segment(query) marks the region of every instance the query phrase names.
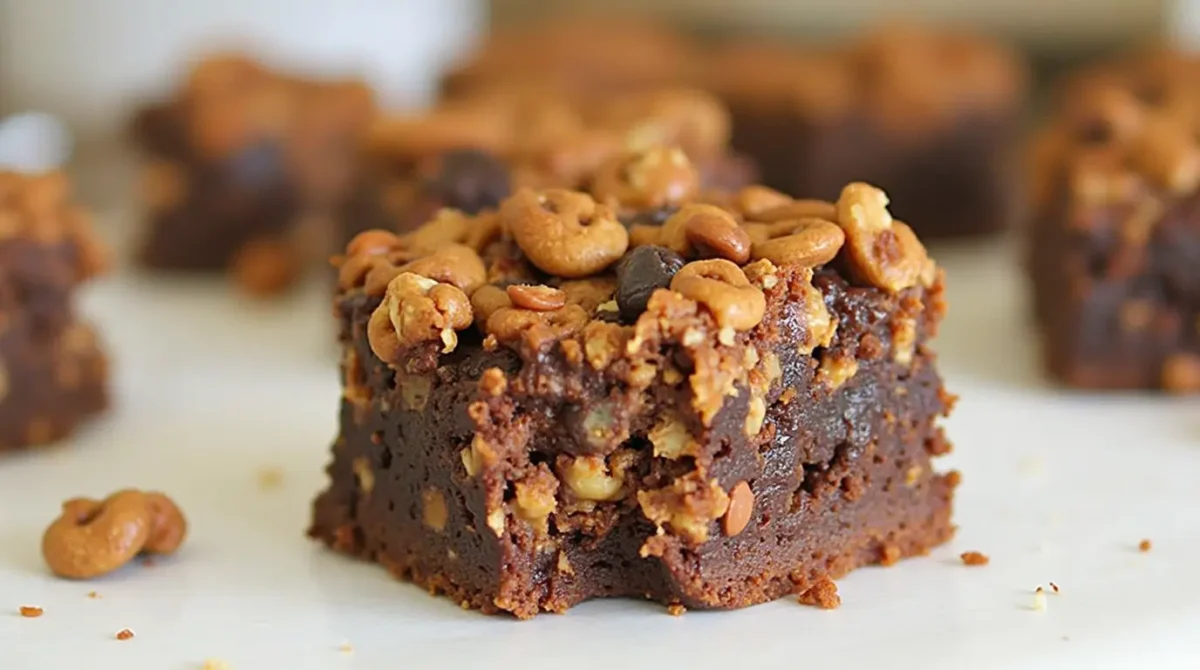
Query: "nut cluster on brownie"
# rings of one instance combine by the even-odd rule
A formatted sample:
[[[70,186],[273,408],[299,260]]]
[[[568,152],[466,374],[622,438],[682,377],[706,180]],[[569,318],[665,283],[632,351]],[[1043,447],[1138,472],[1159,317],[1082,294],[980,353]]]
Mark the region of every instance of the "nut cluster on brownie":
[[[406,235],[367,230],[350,242],[345,256],[336,259],[342,291],[361,290],[384,299],[371,321],[371,345],[383,361],[412,367],[436,362],[413,353],[454,351],[458,332],[474,326],[488,337],[487,346],[505,344],[536,352],[549,343],[589,329],[601,339],[615,341],[653,304],[659,311],[692,302],[712,317],[720,343],[730,344],[763,321],[768,293],[775,287],[781,267],[808,272],[839,259],[856,280],[892,293],[934,280],[935,266],[907,224],[891,220],[884,192],[865,184],[849,184],[836,203],[794,199],[764,187],[748,187],[732,196],[702,195],[697,171],[680,149],[660,147],[617,155],[598,168],[589,191],[521,188],[498,207],[473,216],[443,209],[432,222]],[[811,302],[808,320],[816,325],[814,339],[833,335],[820,299]],[[655,300],[658,289],[669,291]]]
[[[1196,82],[1200,61],[1179,52],[1152,50],[1084,71],[1065,87],[1053,118],[1034,140],[1031,171],[1034,223],[1030,228],[1030,256],[1035,306],[1044,332],[1046,364],[1052,373],[1071,385],[1107,388],[1161,388],[1178,392],[1200,392],[1200,349],[1196,347],[1200,272],[1196,252],[1196,200],[1200,186],[1200,94]]]

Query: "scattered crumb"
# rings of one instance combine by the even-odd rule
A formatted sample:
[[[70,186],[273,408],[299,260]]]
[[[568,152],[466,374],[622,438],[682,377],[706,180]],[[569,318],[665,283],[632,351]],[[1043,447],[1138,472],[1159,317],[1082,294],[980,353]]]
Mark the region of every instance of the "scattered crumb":
[[[679,603],[675,603],[668,606],[667,611],[672,616],[679,616],[683,615],[687,611],[686,607]]]
[[[1039,585],[1034,592],[1033,610],[1038,611],[1046,611],[1046,599],[1045,590]]]
[[[1138,550],[1143,553],[1148,552],[1152,549],[1152,542],[1148,539],[1142,539],[1138,545]]]
[[[961,554],[960,557],[964,565],[973,567],[989,565],[990,560],[989,556],[978,551],[968,551]]]
[[[134,632],[127,628],[119,631],[115,634],[116,639],[123,641],[131,639],[134,637]]]
[[[1049,584],[1053,593],[1057,594],[1060,593],[1060,588],[1056,583],[1051,581]]]
[[[226,661],[218,659],[208,659],[204,661],[203,666],[202,665],[203,670],[230,670],[230,666]]]
[[[41,617],[44,612],[43,608],[35,606],[20,606],[18,611],[19,611],[20,616],[28,618],[34,618]]]
[[[826,575],[816,581],[811,588],[799,595],[799,600],[802,604],[815,606],[825,609],[835,609],[839,607],[841,602],[836,583]]]
[[[98,592],[94,591],[90,591],[86,594],[89,599],[99,599],[102,597]]]
[[[884,566],[890,566],[895,564],[900,560],[902,553],[898,545],[891,544],[885,544],[880,551],[880,563]]]
[[[338,650],[343,653],[348,654],[353,652],[354,650],[353,646],[347,641],[338,646]]]
[[[283,475],[281,470],[277,467],[272,466],[260,468],[257,472],[257,480],[259,489],[264,491],[278,488],[282,483]]]

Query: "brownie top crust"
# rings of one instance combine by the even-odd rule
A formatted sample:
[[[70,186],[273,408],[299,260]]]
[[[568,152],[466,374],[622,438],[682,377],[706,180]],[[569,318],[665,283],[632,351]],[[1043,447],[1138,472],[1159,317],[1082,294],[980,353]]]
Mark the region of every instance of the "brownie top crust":
[[[814,273],[829,269],[853,283],[895,294],[918,285],[932,286],[939,272],[907,224],[891,220],[884,192],[863,183],[848,184],[836,203],[794,199],[761,186],[726,195],[699,192],[697,171],[679,148],[658,148],[615,155],[600,168],[587,191],[521,188],[495,209],[471,217],[455,210],[441,210],[433,221],[404,236],[375,230],[357,235],[338,259],[340,302],[366,295],[379,302],[368,327],[371,347],[381,360],[407,372],[426,372],[439,366],[439,357],[454,355],[463,331],[472,331],[486,349],[509,348],[531,361],[557,342],[599,368],[630,358],[648,338],[669,335],[698,346],[705,341],[719,349],[752,339],[764,327],[772,292],[792,281],[810,285]],[[836,327],[815,290],[801,304],[780,307],[809,325],[808,351],[828,341]],[[721,374],[722,365],[753,369],[755,362],[714,360],[712,374]],[[720,394],[703,393],[708,400],[720,406]],[[704,323],[704,329],[685,332],[694,323]]]
[[[1032,142],[1031,190],[1038,205],[1046,205],[1063,191],[1083,205],[1104,206],[1135,201],[1155,201],[1186,196],[1200,188],[1200,142],[1197,137],[1200,114],[1200,86],[1196,84],[1200,69],[1200,60],[1178,52],[1157,49],[1139,52],[1080,73],[1063,86],[1053,117]],[[1157,219],[1161,212],[1144,212],[1141,219]]]

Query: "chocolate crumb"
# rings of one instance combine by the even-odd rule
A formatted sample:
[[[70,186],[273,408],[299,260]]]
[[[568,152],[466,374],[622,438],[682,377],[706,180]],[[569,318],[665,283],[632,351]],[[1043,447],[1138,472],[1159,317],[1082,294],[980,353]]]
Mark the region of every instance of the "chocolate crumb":
[[[839,607],[841,602],[836,583],[827,576],[822,576],[810,588],[799,595],[799,600],[802,604],[816,606],[822,609],[835,609]]]
[[[964,565],[973,567],[986,565],[990,562],[990,558],[987,555],[977,551],[968,551],[961,554],[960,557]]]
[[[36,618],[42,616],[44,612],[43,608],[34,606],[19,606],[19,613],[22,617],[31,618]]]
[[[134,633],[130,629],[126,628],[119,631],[115,634],[116,639],[123,641],[131,639],[134,637]]]
[[[1057,584],[1053,582],[1049,582],[1049,585],[1054,593],[1057,594],[1060,592],[1060,588]]]
[[[1152,549],[1152,542],[1148,539],[1142,539],[1138,545],[1138,550],[1143,553],[1148,552]]]
[[[680,616],[686,613],[687,609],[684,605],[677,603],[667,606],[668,613],[672,616]]]

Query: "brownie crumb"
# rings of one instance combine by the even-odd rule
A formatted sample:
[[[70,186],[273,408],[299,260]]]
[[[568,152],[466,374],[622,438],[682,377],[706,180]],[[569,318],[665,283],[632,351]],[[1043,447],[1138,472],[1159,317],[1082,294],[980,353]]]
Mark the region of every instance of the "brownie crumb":
[[[1046,601],[1045,590],[1039,585],[1035,590],[1034,595],[1033,610],[1038,611],[1044,611],[1046,608]]]
[[[680,616],[686,613],[687,609],[684,605],[677,603],[667,606],[668,613],[672,616]]]
[[[134,638],[134,632],[127,628],[119,631],[115,634],[117,640],[125,641]]]
[[[34,606],[19,606],[19,613],[22,617],[31,618],[36,618],[42,616],[44,612],[43,608]]]
[[[1148,539],[1142,539],[1138,545],[1138,550],[1143,553],[1149,552],[1152,548],[1152,542]]]
[[[977,551],[968,551],[961,554],[960,557],[964,565],[974,567],[987,565],[990,561],[990,559],[987,555]]]
[[[836,583],[827,576],[823,576],[815,582],[813,586],[799,595],[799,600],[802,604],[814,606],[824,609],[835,609],[839,607],[841,602]]]
[[[1049,586],[1050,586],[1052,591],[1056,594],[1060,593],[1060,587],[1054,582],[1049,582]]]

